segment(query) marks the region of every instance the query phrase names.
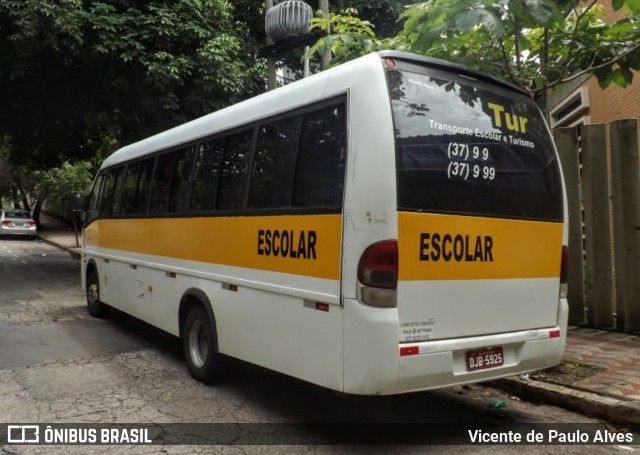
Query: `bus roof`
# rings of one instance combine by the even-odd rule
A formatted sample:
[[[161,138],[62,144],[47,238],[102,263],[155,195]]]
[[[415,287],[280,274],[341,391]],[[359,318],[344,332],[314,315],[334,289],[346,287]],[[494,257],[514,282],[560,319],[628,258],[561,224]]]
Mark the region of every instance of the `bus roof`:
[[[513,85],[489,75],[451,62],[399,51],[381,51],[367,55],[268,92],[264,93],[193,120],[126,146],[117,150],[104,161],[102,167],[105,168],[161,150],[172,148],[191,141],[258,121],[264,117],[273,115],[345,92],[352,88],[347,82],[340,92],[326,93],[327,80],[334,77],[340,80],[340,76],[360,67],[365,68],[378,67],[382,71],[381,58],[391,58],[424,65],[463,74],[517,91],[528,96],[527,92]],[[358,83],[366,84],[370,78],[361,78]]]
[[[406,52],[394,51],[380,51],[375,54],[382,58],[389,58],[422,64],[426,66],[437,68],[467,75],[479,80],[487,81],[521,93],[530,97],[531,93],[515,85],[491,75],[453,62]]]

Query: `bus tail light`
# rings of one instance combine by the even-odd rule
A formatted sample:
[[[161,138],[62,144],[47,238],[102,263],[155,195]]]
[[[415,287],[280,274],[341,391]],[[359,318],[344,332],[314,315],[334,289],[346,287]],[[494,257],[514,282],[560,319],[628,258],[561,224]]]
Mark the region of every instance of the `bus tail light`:
[[[398,248],[396,240],[386,240],[372,244],[363,252],[358,265],[358,280],[362,286],[361,291],[361,298],[363,303],[373,306],[390,308],[396,306],[396,292],[398,276]]]
[[[560,298],[567,298],[568,288],[568,281],[569,259],[569,253],[568,246],[563,245],[562,249],[561,258],[560,284]]]
[[[408,356],[415,355],[419,354],[419,347],[417,346],[408,346],[404,347],[400,347],[400,356]]]

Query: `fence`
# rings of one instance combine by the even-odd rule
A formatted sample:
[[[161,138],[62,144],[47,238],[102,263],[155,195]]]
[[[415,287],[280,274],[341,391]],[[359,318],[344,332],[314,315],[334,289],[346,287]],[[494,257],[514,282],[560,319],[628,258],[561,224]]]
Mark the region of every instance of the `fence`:
[[[557,130],[555,139],[562,163],[568,193],[570,266],[568,298],[571,324],[584,324],[596,328],[613,328],[626,333],[640,332],[640,173],[638,120],[620,120],[607,125],[595,124]]]

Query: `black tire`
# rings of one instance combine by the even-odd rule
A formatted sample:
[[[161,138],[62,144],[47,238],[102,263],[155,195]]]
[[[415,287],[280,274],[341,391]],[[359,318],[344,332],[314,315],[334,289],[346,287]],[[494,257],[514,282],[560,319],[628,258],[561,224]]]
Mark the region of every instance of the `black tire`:
[[[201,305],[197,304],[190,308],[184,323],[183,332],[183,349],[186,365],[192,377],[198,381],[205,384],[211,384],[220,378],[222,371],[221,359],[218,351],[216,330],[206,311]]]
[[[108,312],[108,307],[100,301],[100,288],[98,275],[96,271],[92,271],[87,275],[86,288],[87,307],[90,315],[97,318],[104,318]]]

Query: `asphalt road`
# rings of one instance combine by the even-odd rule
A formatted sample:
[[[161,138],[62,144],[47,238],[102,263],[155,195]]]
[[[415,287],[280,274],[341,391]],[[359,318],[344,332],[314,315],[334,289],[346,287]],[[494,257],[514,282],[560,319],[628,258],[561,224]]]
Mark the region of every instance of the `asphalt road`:
[[[207,453],[241,454],[250,453],[372,453],[512,454],[528,453],[581,454],[640,454],[640,446],[621,444],[579,446],[575,445],[473,445],[468,434],[488,423],[505,424],[505,428],[522,424],[538,424],[542,432],[569,423],[599,423],[594,420],[556,407],[527,402],[490,387],[479,385],[391,397],[362,397],[346,396],[230,359],[225,381],[215,386],[205,386],[192,380],[183,366],[180,341],[121,313],[104,320],[93,319],[87,314],[79,276],[79,262],[65,253],[38,241],[0,239],[0,422],[4,424],[21,423],[141,423],[184,424],[175,431],[185,430],[195,423],[253,423],[244,429],[245,433],[264,434],[269,445],[245,445],[262,439],[236,439],[225,445],[210,446],[200,445],[56,446],[0,445],[0,454],[100,453],[169,454]],[[313,445],[309,442],[329,441],[335,428],[339,431],[369,433],[379,442],[388,435],[391,446]],[[448,445],[397,444],[406,431],[441,435],[453,429],[453,435],[437,440]],[[307,439],[286,436],[297,423],[306,423]],[[506,407],[493,410],[489,405],[496,400],[504,400]],[[608,426],[614,432],[627,430]],[[364,425],[350,425],[343,422],[356,422]]]

